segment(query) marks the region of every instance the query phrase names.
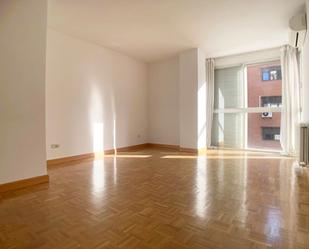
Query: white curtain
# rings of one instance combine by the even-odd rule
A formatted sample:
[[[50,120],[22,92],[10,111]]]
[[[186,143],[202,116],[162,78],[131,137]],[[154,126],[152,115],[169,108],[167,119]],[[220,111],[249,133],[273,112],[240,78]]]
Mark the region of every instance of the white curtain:
[[[206,94],[207,92],[206,99],[206,144],[207,148],[211,148],[211,140],[212,124],[213,120],[214,102],[214,63],[215,65],[214,59],[207,59],[206,62]]]
[[[281,129],[280,140],[284,155],[295,155],[297,147],[297,140],[298,128],[300,120],[300,75],[299,66],[298,53],[297,49],[287,45],[282,48],[281,53],[282,75],[282,102],[281,125]]]

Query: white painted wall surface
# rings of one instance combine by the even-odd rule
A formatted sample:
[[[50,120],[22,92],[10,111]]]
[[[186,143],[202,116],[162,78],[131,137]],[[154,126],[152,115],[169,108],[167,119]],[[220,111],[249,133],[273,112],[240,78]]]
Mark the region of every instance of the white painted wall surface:
[[[149,142],[152,143],[174,145],[179,145],[179,60],[177,55],[177,57],[163,61],[149,64],[148,69],[148,91],[149,123]]]
[[[29,0],[25,1],[15,0],[1,0],[0,5],[0,121],[0,184],[47,174],[46,173],[45,125],[45,63],[46,41],[47,0]]]
[[[121,54],[58,32],[48,28],[47,58],[46,120],[47,124],[47,158],[51,159],[64,157],[109,149],[141,144],[147,142],[147,65]],[[51,144],[60,144],[59,148],[51,150]]]
[[[198,49],[191,49],[186,51],[185,51],[179,55],[179,71],[179,85],[180,89],[179,94],[179,104],[180,114],[179,118],[180,122],[180,147],[185,148],[197,149],[198,143],[197,144],[198,130],[197,120],[198,116],[198,103],[197,99],[198,83]]]
[[[305,45],[303,49],[303,69],[302,71],[304,75],[303,76],[303,106],[302,121],[306,123],[309,123],[309,33],[307,30],[307,37]],[[307,7],[307,27],[309,27],[309,2],[308,0],[306,1]]]

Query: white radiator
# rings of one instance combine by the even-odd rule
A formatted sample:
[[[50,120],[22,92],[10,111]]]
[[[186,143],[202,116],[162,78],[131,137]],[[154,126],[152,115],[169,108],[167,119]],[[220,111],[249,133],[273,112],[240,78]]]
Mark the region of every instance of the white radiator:
[[[300,129],[300,161],[299,159],[300,165],[305,166],[309,164],[309,125],[307,124],[301,124]]]

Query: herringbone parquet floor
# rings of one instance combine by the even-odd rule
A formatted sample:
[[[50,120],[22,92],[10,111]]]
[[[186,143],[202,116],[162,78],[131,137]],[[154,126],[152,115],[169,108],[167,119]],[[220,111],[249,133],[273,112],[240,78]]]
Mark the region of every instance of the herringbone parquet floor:
[[[59,249],[85,248],[90,249],[115,249],[119,248],[130,249],[205,249],[209,248],[240,249],[292,248],[297,249],[309,248],[309,182],[308,169],[299,169],[293,159],[283,158],[276,155],[230,151],[209,152],[207,156],[198,157],[171,151],[146,149],[141,151],[120,154],[116,157],[110,156],[101,159],[49,169],[50,183],[4,194],[0,198],[0,248]]]

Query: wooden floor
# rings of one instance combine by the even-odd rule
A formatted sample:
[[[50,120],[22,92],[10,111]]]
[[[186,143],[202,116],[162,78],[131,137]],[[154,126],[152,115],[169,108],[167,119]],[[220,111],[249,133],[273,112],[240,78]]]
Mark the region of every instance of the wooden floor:
[[[285,158],[270,154],[246,153],[233,151],[209,152],[207,156],[198,157],[177,152],[148,149],[130,153],[124,153],[78,164],[49,169],[50,185],[44,184],[0,196],[0,248],[36,248],[71,249],[80,248],[111,249],[115,248],[134,249],[142,248],[147,249],[182,249],[189,248],[202,249],[213,248],[240,249],[285,248],[302,249],[309,248],[309,169],[300,169],[293,159]]]

